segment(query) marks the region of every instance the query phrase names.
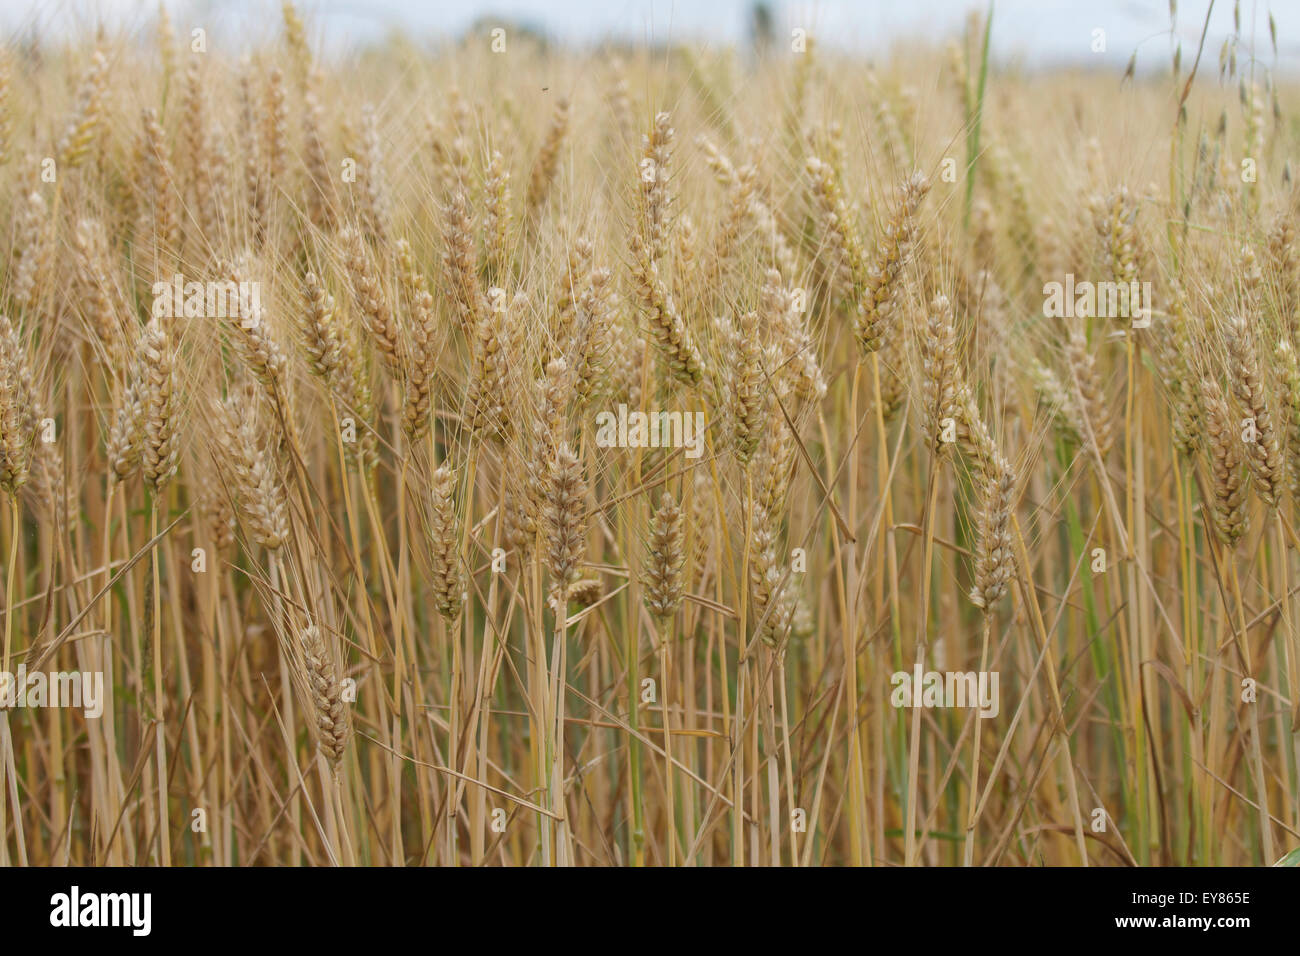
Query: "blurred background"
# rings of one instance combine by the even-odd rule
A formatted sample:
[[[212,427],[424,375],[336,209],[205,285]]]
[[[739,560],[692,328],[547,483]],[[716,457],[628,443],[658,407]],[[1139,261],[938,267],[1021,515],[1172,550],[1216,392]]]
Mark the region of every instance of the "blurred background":
[[[792,28],[804,28],[821,44],[878,56],[898,43],[942,41],[960,31],[971,8],[987,10],[989,4],[953,0],[604,0],[302,0],[297,5],[323,52],[341,55],[399,34],[417,45],[453,42],[474,29],[495,25],[531,30],[557,43],[593,45],[608,39],[659,44],[689,40],[708,45],[744,47],[759,42],[788,43]],[[1194,56],[1210,0],[1178,0],[1178,35],[1171,34],[1169,0],[995,0],[991,49],[998,62],[1036,70],[1062,66],[1123,68],[1135,53],[1139,72],[1167,70],[1174,45],[1181,42],[1186,63]],[[11,42],[37,35],[49,40],[104,23],[110,30],[148,34],[158,10],[157,0],[0,0],[0,27]],[[255,44],[268,21],[278,27],[278,0],[163,0],[177,29],[201,25],[220,43]],[[1256,54],[1267,66],[1294,73],[1300,66],[1300,0],[1239,0],[1241,32],[1248,46],[1238,56],[1249,57],[1249,40],[1253,36]],[[1213,3],[1204,57],[1213,68],[1225,39],[1233,32],[1233,0]],[[1276,19],[1278,46],[1276,65],[1269,39],[1269,13]],[[1093,51],[1098,30],[1105,30],[1105,51]]]

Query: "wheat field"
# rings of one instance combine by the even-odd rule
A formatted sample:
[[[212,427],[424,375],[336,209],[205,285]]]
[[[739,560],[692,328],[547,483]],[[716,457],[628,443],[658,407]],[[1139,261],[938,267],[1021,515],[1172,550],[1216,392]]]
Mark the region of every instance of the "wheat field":
[[[962,36],[867,61],[797,31],[751,49],[652,43],[567,48],[494,23],[433,48],[400,38],[342,57],[323,55],[310,13],[268,5],[265,30],[233,49],[163,11],[146,32],[8,38],[0,60],[0,197],[10,226],[0,288],[0,597],[0,865],[1270,865],[1300,847],[1300,273],[1297,90],[1275,74],[1276,37],[1183,49],[1158,71],[1023,71],[988,59],[989,21],[973,14]]]

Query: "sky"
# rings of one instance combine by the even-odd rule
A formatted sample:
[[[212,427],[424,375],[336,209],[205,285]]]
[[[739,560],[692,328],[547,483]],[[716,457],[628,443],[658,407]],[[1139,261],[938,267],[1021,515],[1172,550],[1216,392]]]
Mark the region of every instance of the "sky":
[[[455,38],[478,19],[495,16],[531,24],[559,40],[587,44],[612,36],[635,41],[693,40],[721,46],[745,43],[751,0],[299,0],[297,5],[325,51],[344,53],[398,31],[415,41]],[[1122,68],[1136,50],[1139,70],[1166,69],[1172,53],[1168,0],[995,0],[992,49],[999,62],[1015,61],[1033,68],[1079,63]],[[769,0],[780,37],[800,26],[821,42],[878,55],[900,40],[943,41],[960,32],[971,6],[986,7],[963,0]],[[148,33],[156,13],[158,0],[0,0],[0,27],[8,37],[30,33],[35,23],[44,36],[63,36],[103,20],[111,26]],[[268,23],[279,24],[279,0],[164,0],[179,33],[187,25],[200,25],[221,42],[255,42]],[[1254,35],[1256,53],[1267,66],[1274,65],[1267,20],[1271,10],[1278,27],[1278,69],[1300,74],[1300,0],[1240,0],[1242,31],[1247,44]],[[1193,59],[1210,0],[1178,0],[1178,28],[1185,68]],[[1217,0],[1213,8],[1203,62],[1216,69],[1220,48],[1232,31],[1232,0]],[[1097,30],[1105,31],[1105,51],[1096,53]]]

